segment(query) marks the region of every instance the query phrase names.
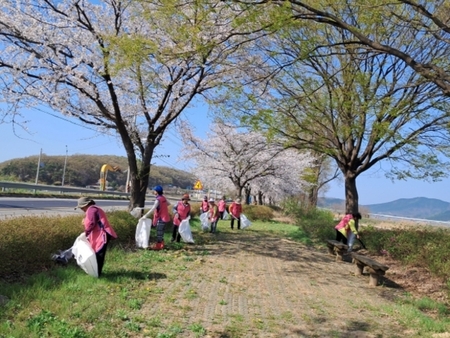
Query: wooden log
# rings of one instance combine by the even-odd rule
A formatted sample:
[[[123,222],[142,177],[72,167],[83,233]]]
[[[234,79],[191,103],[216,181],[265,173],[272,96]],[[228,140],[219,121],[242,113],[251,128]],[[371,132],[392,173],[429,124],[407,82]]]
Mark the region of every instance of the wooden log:
[[[382,264],[366,256],[365,256],[352,252],[352,254],[351,254],[353,259],[367,266],[368,266],[374,270],[386,271],[390,268],[389,267]]]
[[[364,265],[365,264],[362,264],[356,261],[354,261],[355,265],[355,275],[363,275]]]
[[[341,242],[334,240],[328,240],[327,243],[328,250],[330,254],[335,255],[335,261],[339,262],[344,260],[343,259],[343,255],[347,252],[348,246],[344,244]]]
[[[343,261],[343,254],[342,250],[338,248],[334,248],[335,254],[336,256],[335,261],[338,262]]]
[[[379,274],[375,273],[370,273],[369,278],[369,286],[373,286],[376,287],[379,283]]]
[[[334,248],[334,246],[328,243],[327,244],[329,254],[334,255],[335,255]]]
[[[327,243],[327,245],[332,247],[336,247],[343,250],[345,249],[346,251],[348,248],[349,247],[345,244],[341,242],[334,240],[328,240]]]
[[[354,253],[352,255],[353,261],[355,265],[355,274],[362,275],[365,267],[369,273],[369,286],[377,286],[380,280],[380,276],[385,275],[385,271],[389,270],[389,267],[378,262],[368,257]]]

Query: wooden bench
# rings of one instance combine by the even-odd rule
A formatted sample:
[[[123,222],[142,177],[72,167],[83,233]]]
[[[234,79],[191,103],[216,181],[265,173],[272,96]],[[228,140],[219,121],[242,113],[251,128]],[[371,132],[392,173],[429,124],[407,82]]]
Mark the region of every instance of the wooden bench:
[[[370,275],[369,282],[369,286],[378,286],[380,277],[386,274],[384,273],[390,268],[368,257],[352,252],[351,255],[355,264],[355,275],[362,275],[365,267],[366,267]]]
[[[342,261],[343,259],[343,255],[347,252],[348,248],[348,246],[347,245],[335,240],[328,240],[327,243],[328,250],[331,255],[335,255],[336,257],[336,261]]]

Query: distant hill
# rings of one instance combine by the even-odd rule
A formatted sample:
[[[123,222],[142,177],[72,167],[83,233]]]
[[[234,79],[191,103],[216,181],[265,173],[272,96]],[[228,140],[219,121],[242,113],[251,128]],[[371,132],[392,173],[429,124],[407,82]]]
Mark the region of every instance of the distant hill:
[[[127,170],[128,166],[126,157],[115,156],[111,155],[88,155],[76,154],[67,157],[64,185],[68,186],[83,187],[97,185],[99,180],[101,167],[105,164],[113,166],[118,166],[121,170],[118,172],[109,171],[107,175],[108,186],[120,191],[124,191],[127,178]],[[38,156],[29,156],[31,157],[13,159],[0,163],[0,180],[35,183],[37,171]],[[161,166],[152,165],[150,173],[149,186],[160,185],[167,187],[172,186],[186,189],[194,184],[196,178],[190,173],[172,168]],[[38,184],[61,185],[64,167],[65,156],[48,156],[42,153]]]
[[[440,221],[450,221],[450,203],[437,199],[433,199],[422,197],[408,199],[404,198],[385,203],[366,205],[362,205],[360,206],[366,209],[371,213],[402,217],[426,219]],[[332,208],[343,208],[345,200],[333,198],[321,198],[318,206]]]

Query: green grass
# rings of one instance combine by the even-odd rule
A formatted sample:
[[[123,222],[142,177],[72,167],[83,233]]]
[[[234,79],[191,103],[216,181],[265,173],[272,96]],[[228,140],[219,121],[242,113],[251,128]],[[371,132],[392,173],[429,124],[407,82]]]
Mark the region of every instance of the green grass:
[[[190,324],[183,320],[183,316],[175,316],[159,311],[158,307],[175,303],[170,289],[161,288],[160,281],[176,281],[180,273],[189,269],[197,269],[210,254],[202,244],[214,244],[215,238],[202,232],[197,218],[192,221],[192,230],[196,242],[195,246],[184,244],[170,243],[171,232],[168,228],[165,237],[168,249],[162,251],[136,250],[133,245],[136,220],[126,213],[110,213],[110,219],[121,239],[115,242],[108,251],[103,276],[99,280],[88,276],[74,263],[64,268],[53,266],[49,261],[49,253],[60,246],[61,242],[71,245],[70,237],[78,235],[81,226],[79,217],[52,218],[24,218],[21,222],[9,220],[6,225],[0,220],[0,230],[3,235],[0,239],[3,268],[12,268],[16,280],[4,279],[0,283],[0,294],[10,299],[0,310],[0,338],[25,337],[142,337],[183,337],[189,334],[199,337],[209,334],[201,321]],[[407,295],[383,310],[393,318],[423,336],[438,332],[450,331],[449,310],[447,305],[428,299],[414,299]],[[327,233],[327,215],[312,213],[298,217],[299,226],[272,221],[254,221],[251,227],[245,230],[251,233],[288,239],[309,245],[320,242],[320,237]],[[377,250],[380,243],[384,243],[379,237],[395,235],[395,244],[402,248],[395,248],[399,253],[412,255],[410,241],[415,245],[420,245],[419,239],[441,241],[433,234],[412,235],[411,239],[400,233],[376,233],[371,239],[372,229],[363,229],[367,245],[373,250]],[[225,320],[224,333],[231,337],[240,337],[245,329],[243,319],[238,314]],[[191,280],[186,280],[182,283],[184,300],[196,300],[199,296],[191,286]],[[252,330],[275,330],[275,324],[254,319]],[[227,222],[220,221],[218,228],[219,234],[236,233],[230,230]],[[43,241],[47,252],[38,247],[35,239],[50,233]],[[31,274],[24,274],[13,262],[23,256],[28,256],[19,265]],[[17,245],[22,249],[14,251],[16,256],[8,255],[7,251]],[[284,321],[290,321],[293,314],[287,312],[282,315]],[[228,280],[223,277],[216,281],[227,286]],[[176,310],[181,314],[192,309],[182,307]],[[434,246],[430,244],[422,247],[430,253]],[[219,305],[229,305],[225,299],[219,297]],[[439,236],[448,236],[447,232],[438,231]],[[33,257],[38,263],[33,267]],[[146,315],[151,308],[153,315]],[[380,309],[365,309],[376,312]],[[27,246],[19,241],[21,237]],[[156,235],[152,229],[152,239]],[[389,251],[390,246],[382,246]]]

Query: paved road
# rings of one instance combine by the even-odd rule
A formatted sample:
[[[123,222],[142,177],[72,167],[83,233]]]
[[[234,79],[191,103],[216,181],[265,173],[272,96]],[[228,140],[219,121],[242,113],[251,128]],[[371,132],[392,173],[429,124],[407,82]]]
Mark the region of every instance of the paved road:
[[[77,199],[39,198],[17,197],[0,197],[0,219],[4,218],[25,216],[48,215],[67,215],[80,214],[80,210],[76,210],[74,209],[77,204]],[[94,199],[97,205],[107,211],[120,210],[127,210],[129,202],[128,200],[110,200]],[[146,207],[149,208],[153,204],[154,198],[147,198]],[[168,197],[169,203],[173,204],[177,200],[174,198]]]
[[[77,204],[77,199],[40,198],[28,198],[6,197],[0,197],[0,218],[37,215],[47,215],[51,214],[56,215],[62,215],[79,214],[80,211],[74,209]],[[106,210],[127,210],[128,204],[129,202],[125,200],[95,200],[98,205]]]

